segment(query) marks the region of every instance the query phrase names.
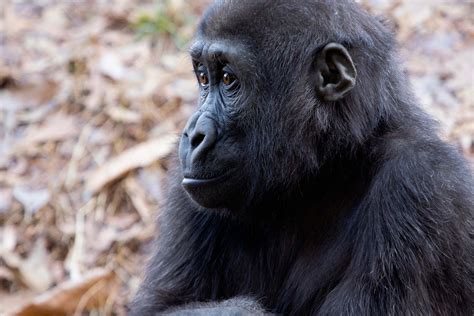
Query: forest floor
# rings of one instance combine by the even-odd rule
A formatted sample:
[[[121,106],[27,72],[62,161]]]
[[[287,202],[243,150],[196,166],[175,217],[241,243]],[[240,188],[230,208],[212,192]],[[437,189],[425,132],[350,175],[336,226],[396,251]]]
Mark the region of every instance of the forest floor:
[[[92,0],[3,0],[0,4],[0,314],[8,312],[17,315],[62,314],[121,315],[137,288],[155,231],[154,220],[160,210],[166,190],[165,178],[170,154],[186,119],[193,111],[198,93],[186,48],[199,16],[208,0],[145,1],[137,0],[96,1]],[[466,1],[361,0],[370,11],[386,16],[397,33],[402,59],[420,104],[440,122],[440,135],[454,144],[470,161],[474,163],[474,46],[473,5]]]

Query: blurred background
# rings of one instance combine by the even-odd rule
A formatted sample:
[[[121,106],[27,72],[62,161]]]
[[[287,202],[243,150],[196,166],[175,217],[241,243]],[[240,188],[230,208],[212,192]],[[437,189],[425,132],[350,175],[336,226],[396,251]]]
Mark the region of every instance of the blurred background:
[[[125,305],[135,293],[149,251],[150,241],[156,233],[153,221],[159,213],[166,187],[165,176],[174,144],[199,95],[186,49],[200,14],[209,0],[0,0],[0,314],[29,315],[124,315]],[[473,5],[471,1],[395,0],[365,0],[360,2],[371,12],[387,17],[396,32],[404,65],[421,105],[440,122],[440,135],[455,145],[470,161],[474,163],[474,80],[474,46]]]

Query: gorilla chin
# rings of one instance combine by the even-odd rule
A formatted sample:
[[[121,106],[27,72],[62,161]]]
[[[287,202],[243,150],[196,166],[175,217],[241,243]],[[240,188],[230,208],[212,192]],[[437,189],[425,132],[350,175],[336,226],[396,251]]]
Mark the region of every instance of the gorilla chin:
[[[236,186],[239,186],[240,180],[237,176],[235,170],[231,170],[219,176],[211,178],[204,178],[184,177],[182,184],[183,187],[191,199],[202,207],[212,209],[226,209],[231,205],[235,207],[242,198],[235,189]]]

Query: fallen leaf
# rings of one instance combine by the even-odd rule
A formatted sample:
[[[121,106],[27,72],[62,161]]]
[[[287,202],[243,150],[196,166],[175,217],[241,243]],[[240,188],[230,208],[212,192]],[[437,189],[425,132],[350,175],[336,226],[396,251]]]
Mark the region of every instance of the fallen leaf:
[[[10,189],[4,188],[0,188],[0,213],[4,213],[10,210],[12,203],[12,190]]]
[[[47,250],[46,249],[46,244],[45,239],[41,238],[36,241],[32,250],[28,258],[20,263],[18,268],[23,281],[30,289],[35,290],[39,292],[47,290],[51,286],[53,282],[53,277],[51,273],[50,266],[50,262]]]
[[[109,162],[94,171],[86,184],[86,189],[89,194],[94,194],[107,184],[115,180],[134,169],[147,166],[168,155],[171,151],[176,140],[174,135],[169,134],[159,138],[150,140],[135,146],[123,152],[117,156],[109,160]]]
[[[113,106],[109,106],[111,107],[107,107],[106,112],[114,121],[126,123],[139,123],[142,119],[140,114],[130,110],[121,107]]]
[[[5,225],[0,231],[1,231],[0,248],[0,253],[7,252],[13,252],[17,244],[17,233],[14,227],[10,225]]]
[[[22,152],[29,149],[36,144],[51,141],[59,141],[79,135],[79,129],[77,120],[73,116],[57,115],[52,117],[43,125],[39,127],[35,126],[30,127],[25,136],[13,149],[14,152]]]
[[[156,233],[154,225],[149,225],[144,227],[141,225],[136,224],[118,236],[117,241],[118,242],[123,244],[128,242],[132,240],[137,240],[142,243],[150,240],[154,237]]]
[[[125,182],[125,188],[131,200],[133,205],[136,210],[140,215],[143,221],[146,223],[150,220],[153,213],[152,209],[148,202],[146,198],[146,192],[143,187],[139,184],[135,178],[129,177]]]
[[[5,263],[5,264],[11,268],[17,269],[20,265],[22,260],[20,256],[15,252],[15,248],[17,244],[17,233],[14,227],[10,225],[5,225],[0,231],[1,232],[0,237],[1,237],[0,242],[0,257]]]
[[[163,90],[164,94],[168,99],[172,99],[174,97],[179,96],[183,101],[188,102],[195,102],[197,93],[197,86],[193,77],[188,79],[179,79],[166,86]]]
[[[20,306],[31,300],[39,294],[35,292],[30,290],[22,290],[22,291],[10,293],[2,292],[0,296],[0,315],[5,315],[12,316],[11,311],[16,310]]]
[[[138,221],[138,217],[136,213],[119,213],[121,214],[117,214],[114,216],[109,218],[108,223],[110,225],[119,230],[125,230],[129,228]]]
[[[31,82],[22,84],[8,91],[8,93],[3,97],[8,97],[15,102],[21,103],[21,108],[36,108],[40,105],[46,104],[51,101],[58,92],[59,86],[56,82],[45,80],[37,82]]]
[[[10,271],[10,270],[3,266],[0,266],[0,282],[6,281],[10,281],[10,282],[14,280],[15,278],[15,277],[14,273]]]
[[[105,305],[107,298],[114,292],[115,284],[115,279],[114,275],[111,271],[104,269],[97,269],[88,273],[83,279],[76,281],[68,281],[63,283],[49,291],[35,298],[30,302],[11,313],[12,316],[30,316],[53,315],[61,315],[72,314],[81,309],[79,312],[85,312],[95,308],[99,308]]]
[[[103,54],[99,62],[99,68],[102,74],[114,80],[118,81],[124,79],[126,72],[125,68],[122,62],[118,56],[111,52]]]
[[[14,187],[13,191],[13,195],[17,201],[21,203],[28,214],[32,214],[44,207],[50,200],[51,194],[50,196],[49,190],[45,189],[34,190],[25,186],[18,186],[20,185]]]

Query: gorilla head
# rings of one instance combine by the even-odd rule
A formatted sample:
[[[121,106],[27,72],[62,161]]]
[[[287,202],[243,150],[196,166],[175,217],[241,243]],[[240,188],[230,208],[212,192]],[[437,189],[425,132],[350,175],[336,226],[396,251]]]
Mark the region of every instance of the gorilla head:
[[[379,123],[386,111],[374,91],[381,88],[379,82],[386,82],[390,71],[390,56],[384,28],[371,25],[376,20],[366,18],[364,12],[349,2],[344,1],[330,6],[336,11],[324,16],[312,14],[320,8],[321,13],[327,11],[326,4],[313,1],[272,1],[271,6],[265,1],[216,1],[205,14],[190,50],[200,90],[200,101],[198,110],[189,120],[181,139],[180,154],[184,178],[183,185],[194,201],[207,208],[252,209],[260,202],[294,194],[306,181],[318,173],[319,167],[331,158],[355,150]],[[360,20],[359,24],[343,23],[345,19]],[[248,12],[253,12],[260,17],[256,18]],[[301,25],[308,25],[302,33]]]

